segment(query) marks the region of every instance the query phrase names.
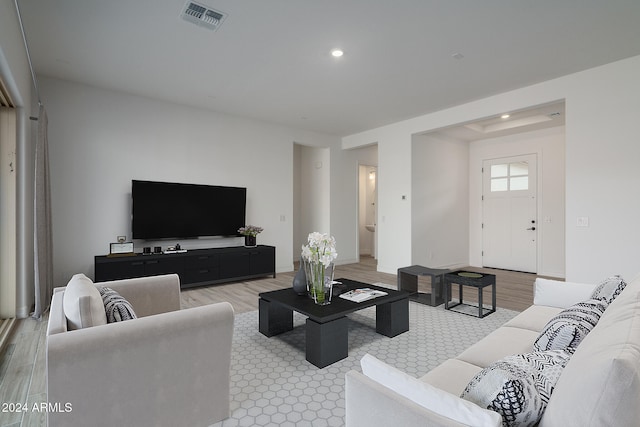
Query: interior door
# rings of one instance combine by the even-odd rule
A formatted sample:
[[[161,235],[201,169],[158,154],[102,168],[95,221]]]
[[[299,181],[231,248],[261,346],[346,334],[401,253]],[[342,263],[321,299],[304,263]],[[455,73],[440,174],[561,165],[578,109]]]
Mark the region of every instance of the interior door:
[[[515,157],[485,160],[483,166],[483,266],[510,270],[537,273],[537,237],[538,233],[536,173],[537,169],[536,154]]]

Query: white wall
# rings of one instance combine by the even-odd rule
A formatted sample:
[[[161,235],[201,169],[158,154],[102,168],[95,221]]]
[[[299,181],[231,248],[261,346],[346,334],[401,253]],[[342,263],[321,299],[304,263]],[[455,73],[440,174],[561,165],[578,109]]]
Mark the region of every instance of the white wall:
[[[339,151],[339,138],[332,136],[307,132],[130,95],[41,77],[41,92],[48,109],[52,192],[55,284],[63,286],[72,274],[83,272],[93,278],[93,256],[108,253],[109,244],[119,235],[131,236],[130,221],[130,189],[132,179],[139,179],[247,187],[247,222],[264,227],[265,231],[258,236],[258,243],[273,245],[277,248],[276,270],[280,272],[293,270],[293,146],[295,141],[310,146],[333,147],[333,151]],[[241,238],[180,241],[182,247],[189,248],[242,244]],[[135,242],[137,251],[153,242]],[[355,206],[349,214],[355,217]],[[164,246],[175,242],[164,241]]]
[[[0,106],[0,234],[0,318],[16,318],[16,293],[17,253],[16,198],[16,174],[15,170],[16,156],[16,110]]]
[[[427,135],[415,136],[412,148],[412,256],[411,263],[434,268],[448,268],[468,266],[469,242],[469,144],[461,141],[448,140]]]
[[[506,111],[514,111],[565,99],[566,106],[566,279],[572,281],[597,281],[610,274],[617,273],[630,278],[640,271],[640,224],[635,220],[640,206],[640,198],[636,197],[640,174],[637,161],[640,156],[637,123],[640,112],[640,88],[637,78],[640,73],[640,55],[631,58],[454,107],[343,138],[342,145],[346,150],[378,142],[380,176],[378,197],[382,217],[387,219],[380,224],[379,247],[379,271],[392,272],[411,261],[410,236],[411,210],[409,204],[398,202],[398,196],[411,191],[411,175],[408,171],[411,160],[411,135],[496,115]],[[579,215],[589,217],[590,226],[585,228],[576,227],[576,219]]]
[[[0,74],[8,89],[16,106],[16,131],[15,152],[16,196],[15,202],[16,218],[15,228],[16,236],[13,244],[15,273],[14,280],[8,281],[1,280],[0,291],[2,295],[3,305],[8,311],[3,310],[2,316],[14,316],[21,318],[29,316],[34,302],[33,227],[34,144],[32,140],[32,130],[36,128],[36,122],[30,122],[29,117],[38,115],[38,108],[33,99],[33,90],[30,71],[15,8],[14,2],[2,1],[0,5]]]
[[[567,280],[599,280],[610,274],[621,274],[630,281],[640,270],[640,225],[638,221],[640,174],[638,163],[640,156],[640,143],[638,123],[640,116],[640,56],[574,75],[567,99],[566,181],[567,247]],[[589,217],[589,227],[576,227],[576,217]]]
[[[412,222],[411,217],[411,157],[412,135],[405,133],[398,135],[383,133],[380,139],[374,139],[378,144],[378,208],[377,239],[378,271],[395,274],[398,268],[411,265]]]
[[[331,172],[330,155],[330,148],[309,147],[297,144],[295,148],[296,156],[296,162],[294,179],[298,184],[297,192],[294,196],[294,204],[300,207],[296,219],[299,224],[294,234],[293,243],[293,261],[300,260],[301,246],[307,242],[308,235],[312,232],[331,233],[330,226],[330,205],[331,201],[330,186]]]
[[[469,221],[470,225],[469,244],[469,263],[474,266],[482,266],[482,201],[482,177],[480,171],[484,160],[528,154],[537,154],[538,200],[537,228],[538,232],[537,274],[555,277],[565,278],[565,126],[559,127],[473,142],[470,146],[470,168],[472,172],[470,176],[470,198]]]

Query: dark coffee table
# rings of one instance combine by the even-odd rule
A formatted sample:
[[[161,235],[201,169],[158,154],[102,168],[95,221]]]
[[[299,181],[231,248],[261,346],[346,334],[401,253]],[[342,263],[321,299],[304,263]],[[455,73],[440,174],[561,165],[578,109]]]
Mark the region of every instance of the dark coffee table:
[[[331,304],[322,306],[315,304],[313,300],[306,295],[300,296],[290,288],[262,293],[259,294],[259,331],[268,338],[293,329],[293,312],[295,311],[306,316],[306,360],[321,369],[348,356],[348,319],[346,315],[371,306],[376,306],[376,332],[389,337],[393,337],[409,330],[408,301],[409,293],[402,291],[397,291],[347,279],[336,279],[343,285],[334,285],[334,292]],[[388,295],[357,303],[340,298],[338,294],[360,288],[370,288],[387,292]]]

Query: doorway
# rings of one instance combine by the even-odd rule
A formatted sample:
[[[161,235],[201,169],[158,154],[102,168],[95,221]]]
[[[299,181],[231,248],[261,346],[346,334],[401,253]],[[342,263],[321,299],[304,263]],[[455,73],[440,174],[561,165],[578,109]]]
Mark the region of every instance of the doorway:
[[[483,161],[482,231],[482,259],[484,267],[496,268],[533,273],[537,273],[537,243],[538,239],[537,208],[537,154],[530,154],[515,157],[492,159]]]
[[[359,173],[358,188],[358,236],[359,255],[371,256],[376,259],[377,211],[377,167],[372,165],[364,165],[360,164],[358,169]]]

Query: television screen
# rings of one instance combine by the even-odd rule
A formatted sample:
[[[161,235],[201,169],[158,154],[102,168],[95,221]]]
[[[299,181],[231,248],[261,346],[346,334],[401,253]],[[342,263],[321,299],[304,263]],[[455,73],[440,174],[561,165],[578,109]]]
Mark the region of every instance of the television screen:
[[[237,229],[245,225],[246,203],[246,188],[132,180],[132,238],[137,239],[189,238],[205,236],[237,236]]]

